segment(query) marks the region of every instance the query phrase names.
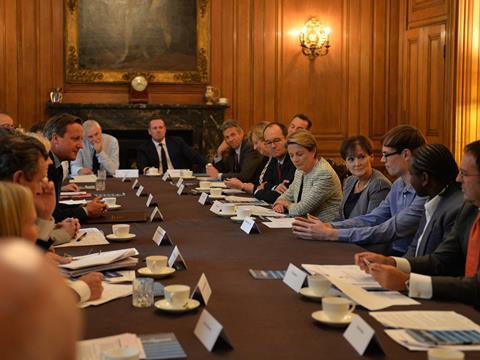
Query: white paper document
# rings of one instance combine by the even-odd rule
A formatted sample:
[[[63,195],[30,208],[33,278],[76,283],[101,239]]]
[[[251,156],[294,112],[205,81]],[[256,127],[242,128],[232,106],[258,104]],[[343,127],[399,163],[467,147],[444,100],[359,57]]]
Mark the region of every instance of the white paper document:
[[[102,353],[107,350],[122,347],[133,347],[139,350],[141,360],[146,358],[142,342],[136,334],[125,333],[118,335],[81,341],[77,342],[77,360],[95,360],[102,359]]]
[[[60,267],[73,270],[88,267],[100,265],[109,264],[132,256],[139,255],[138,251],[134,248],[130,248],[126,249],[118,250],[113,251],[101,252],[96,253],[82,256],[74,257],[71,263],[59,265]]]
[[[386,327],[395,328],[425,330],[480,330],[480,326],[475,323],[466,317],[453,311],[384,311],[382,312],[370,312],[370,315]]]
[[[237,194],[243,194],[245,193],[241,190],[237,189],[223,189],[223,194],[232,194],[230,195]]]
[[[262,222],[263,224],[269,228],[292,228],[292,224],[295,219],[293,218],[286,218],[288,217],[282,218],[274,218],[271,217],[267,218],[271,221],[266,222]]]
[[[262,201],[260,200],[259,200],[254,197],[247,197],[235,196],[231,195],[233,196],[226,196],[225,200],[232,203],[257,203]],[[225,192],[225,191],[226,190],[222,191]]]
[[[97,178],[96,175],[76,175],[78,176],[73,176],[73,179],[69,181],[72,183],[95,183]]]
[[[110,243],[106,239],[103,233],[99,229],[95,228],[86,228],[80,230],[76,238],[69,242],[60,245],[54,246],[55,248],[70,247],[86,246],[103,245],[107,245]]]
[[[84,199],[77,200],[73,200],[69,199],[71,200],[63,200],[59,201],[60,204],[69,205],[83,205],[87,203],[88,202]]]
[[[88,193],[84,191],[79,191],[77,192],[62,192],[61,191],[60,196],[64,196],[66,197],[70,196],[71,197],[76,196],[85,195]]]
[[[103,292],[101,298],[94,300],[78,304],[81,308],[85,308],[89,306],[95,306],[100,305],[106,303],[115,299],[126,297],[132,295],[132,284],[128,284],[124,285],[120,284],[113,284],[103,281]]]
[[[139,173],[138,169],[119,169],[115,171],[114,177],[117,178],[126,178],[124,177],[131,178],[137,178],[139,177]]]
[[[427,351],[432,348],[432,346],[428,346],[424,343],[418,342],[403,329],[386,329],[385,333],[396,342],[409,350],[414,351]],[[480,351],[480,345],[445,345],[440,348],[445,348],[463,351]]]
[[[311,274],[321,274],[328,278],[332,276],[344,281],[348,282],[353,285],[368,289],[378,289],[382,287],[371,275],[366,273],[360,269],[357,265],[324,265],[302,264],[302,267],[306,270]]]

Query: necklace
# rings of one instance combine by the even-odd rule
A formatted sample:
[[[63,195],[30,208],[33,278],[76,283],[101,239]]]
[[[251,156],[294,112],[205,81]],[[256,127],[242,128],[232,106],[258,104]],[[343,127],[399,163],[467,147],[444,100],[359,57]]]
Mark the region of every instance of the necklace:
[[[355,186],[355,190],[357,190],[354,192],[358,193],[362,191],[369,185],[370,181],[370,178],[362,187],[360,184],[360,180],[358,180]]]

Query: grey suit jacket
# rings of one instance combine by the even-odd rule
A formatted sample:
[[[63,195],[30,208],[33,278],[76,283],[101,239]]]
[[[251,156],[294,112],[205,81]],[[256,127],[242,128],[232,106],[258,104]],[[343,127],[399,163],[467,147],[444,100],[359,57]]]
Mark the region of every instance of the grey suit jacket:
[[[421,256],[431,254],[437,248],[439,244],[445,240],[451,229],[459,212],[463,205],[463,194],[457,183],[452,183],[445,189],[444,193],[440,195],[441,199],[427,227],[425,229],[426,221],[425,212],[421,219],[417,232],[404,257],[408,257]],[[417,253],[417,243],[423,232],[423,235]]]
[[[391,188],[391,182],[379,171],[374,169],[369,183],[366,189],[363,190],[356,204],[352,210],[349,218],[351,218],[369,213],[379,205],[384,200]],[[347,200],[351,193],[354,189],[357,182],[358,178],[354,176],[350,176],[345,180],[344,185],[343,198],[340,205],[338,221],[346,219],[344,211],[344,207]]]
[[[462,302],[470,304],[474,304],[477,308],[480,306],[480,275],[479,271],[475,277],[464,277],[466,256],[469,236],[471,228],[479,212],[477,207],[469,203],[465,203],[460,212],[451,231],[446,238],[431,255],[417,257],[411,258],[407,258],[411,266],[411,271],[415,273],[423,274],[432,276],[432,282],[433,298],[437,299]]]

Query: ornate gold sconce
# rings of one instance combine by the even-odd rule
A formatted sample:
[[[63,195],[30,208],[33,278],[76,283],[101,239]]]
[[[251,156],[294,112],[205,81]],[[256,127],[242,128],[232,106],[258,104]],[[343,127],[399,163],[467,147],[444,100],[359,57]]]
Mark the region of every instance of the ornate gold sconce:
[[[332,30],[328,27],[320,23],[318,19],[314,18],[310,18],[305,24],[301,30],[299,36],[300,44],[302,48],[302,53],[307,56],[308,56],[310,60],[314,60],[318,55],[323,56],[327,54],[331,45],[329,43],[329,35]]]

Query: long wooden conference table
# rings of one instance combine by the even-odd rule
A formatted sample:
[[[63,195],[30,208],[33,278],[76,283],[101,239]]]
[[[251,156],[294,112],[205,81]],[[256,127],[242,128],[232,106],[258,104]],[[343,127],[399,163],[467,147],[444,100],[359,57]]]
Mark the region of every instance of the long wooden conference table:
[[[209,353],[192,332],[204,307],[182,314],[163,313],[155,308],[134,308],[130,297],[115,300],[96,307],[91,306],[84,310],[86,322],[85,339],[114,335],[126,332],[141,334],[174,332],[189,358],[196,359],[212,358],[253,359],[348,359],[361,358],[343,337],[344,328],[334,328],[314,323],[310,313],[321,309],[321,304],[303,298],[279,280],[256,280],[249,274],[248,269],[277,270],[286,269],[290,262],[299,266],[303,263],[320,264],[352,264],[354,254],[363,249],[351,244],[298,240],[289,229],[270,229],[259,223],[261,233],[248,235],[240,229],[240,224],[214,215],[209,208],[198,203],[198,196],[176,194],[176,187],[158,177],[140,177],[140,182],[145,188],[144,192],[153,194],[156,202],[165,218],[164,222],[131,223],[131,230],[137,237],[130,242],[93,247],[96,251],[134,247],[140,252],[138,268],[145,266],[145,257],[151,255],[170,255],[174,246],[158,246],[151,240],[158,225],[162,226],[180,250],[188,266],[188,270],[175,272],[171,277],[160,280],[163,285],[178,284],[190,285],[193,290],[202,273],[206,275],[212,289],[212,295],[206,308],[223,326],[233,346],[233,350],[223,349]],[[426,352],[411,352],[397,344],[385,334],[383,326],[371,317],[367,310],[357,307],[356,312],[373,327],[388,359],[426,359]],[[121,182],[118,178],[107,181],[107,193],[125,192],[126,196],[117,198],[117,203],[123,206],[118,212],[142,210],[151,212],[152,208],[146,209],[146,197],[136,197],[131,182]],[[471,306],[455,303],[428,301],[421,301],[422,306],[396,306],[385,310],[454,310],[480,324],[480,314]],[[87,253],[92,250],[88,247],[61,249],[59,253],[67,252],[78,255]],[[100,224],[99,228],[107,234],[111,234],[111,224]],[[467,359],[479,358],[477,352],[466,354]],[[366,358],[377,358],[383,355],[367,353]],[[92,227],[86,223],[83,227]]]

